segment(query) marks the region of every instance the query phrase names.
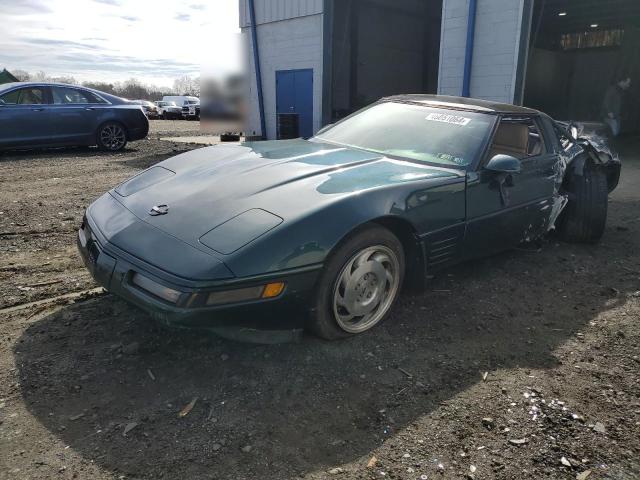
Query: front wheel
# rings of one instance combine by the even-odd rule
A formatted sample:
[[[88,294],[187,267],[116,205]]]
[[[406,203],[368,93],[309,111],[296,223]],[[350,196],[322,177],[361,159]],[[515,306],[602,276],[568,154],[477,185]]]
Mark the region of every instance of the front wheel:
[[[123,149],[127,143],[126,131],[122,125],[116,122],[107,122],[100,127],[97,133],[97,145],[102,150],[115,152]]]
[[[596,243],[602,236],[605,229],[608,206],[608,187],[606,174],[603,169],[591,166],[585,166],[583,175],[572,175],[569,180],[568,189],[569,201],[558,221],[558,233],[563,240],[571,242],[586,243]]]
[[[329,258],[318,284],[310,321],[309,329],[318,336],[330,340],[338,339],[365,332],[381,322],[386,316],[398,297],[402,284],[405,268],[404,254],[401,242],[388,230],[379,226],[371,225],[351,236]]]

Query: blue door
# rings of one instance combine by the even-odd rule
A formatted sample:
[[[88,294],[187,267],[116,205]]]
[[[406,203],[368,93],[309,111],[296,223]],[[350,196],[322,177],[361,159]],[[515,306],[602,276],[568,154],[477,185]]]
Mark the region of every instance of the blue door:
[[[313,69],[303,69],[301,70],[292,70],[276,71],[276,110],[277,138],[311,137],[313,133]]]

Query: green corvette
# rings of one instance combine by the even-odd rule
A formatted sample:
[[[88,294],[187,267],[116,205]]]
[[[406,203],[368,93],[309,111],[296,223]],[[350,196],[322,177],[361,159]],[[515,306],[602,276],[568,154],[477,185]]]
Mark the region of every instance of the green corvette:
[[[103,287],[142,308],[167,325],[223,331],[230,328],[269,330],[306,328],[326,339],[334,339],[364,332],[381,322],[390,311],[403,286],[421,287],[427,275],[470,258],[491,254],[539,238],[554,228],[567,241],[594,242],[602,236],[606,221],[608,193],[617,186],[621,162],[598,138],[579,135],[575,127],[559,124],[543,113],[525,108],[464,98],[421,95],[403,95],[384,99],[324,129],[309,140],[265,141],[203,148],[173,157],[148,169],[100,197],[88,208],[78,235],[78,246],[88,269]]]

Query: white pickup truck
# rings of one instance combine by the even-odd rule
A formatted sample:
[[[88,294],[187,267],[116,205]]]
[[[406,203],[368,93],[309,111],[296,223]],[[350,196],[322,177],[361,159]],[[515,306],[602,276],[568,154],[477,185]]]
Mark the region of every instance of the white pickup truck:
[[[161,119],[178,119],[182,118],[182,107],[177,105],[174,101],[163,101],[156,101],[155,103],[158,109],[158,113]]]
[[[200,100],[198,97],[188,96],[164,96],[162,100],[164,102],[174,102],[181,110],[180,114],[182,118],[189,119],[200,119]]]

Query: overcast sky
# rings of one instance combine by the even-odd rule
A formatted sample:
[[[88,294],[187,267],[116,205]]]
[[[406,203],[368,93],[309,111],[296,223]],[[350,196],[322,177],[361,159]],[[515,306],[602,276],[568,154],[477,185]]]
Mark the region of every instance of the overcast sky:
[[[210,65],[220,74],[238,70],[241,64],[238,36],[238,0],[0,0],[0,68],[25,70],[30,72],[43,71],[51,75],[69,75],[81,80],[122,81],[132,77],[161,86],[170,86],[175,78],[185,75],[199,75],[202,63]]]

